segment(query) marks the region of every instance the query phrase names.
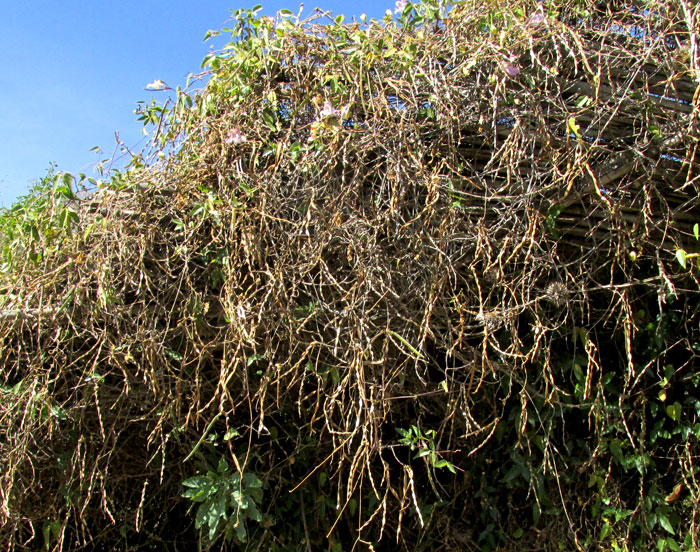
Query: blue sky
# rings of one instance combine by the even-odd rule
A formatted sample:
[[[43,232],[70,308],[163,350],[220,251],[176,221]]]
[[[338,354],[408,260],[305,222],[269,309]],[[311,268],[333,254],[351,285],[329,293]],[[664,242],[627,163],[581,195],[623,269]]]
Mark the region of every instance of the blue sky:
[[[35,181],[44,175],[50,163],[57,163],[58,169],[93,176],[95,162],[110,156],[115,146],[115,131],[125,144],[138,150],[144,139],[142,127],[133,113],[139,100],[147,101],[160,95],[144,88],[158,78],[173,86],[184,85],[188,73],[197,73],[210,44],[202,41],[207,30],[225,27],[232,9],[253,7],[257,2],[234,4],[218,0],[189,1],[177,0],[121,0],[117,2],[70,0],[35,0],[31,2],[8,2],[3,6],[0,24],[0,205],[8,206]],[[368,0],[319,0],[314,4],[307,1],[302,15],[311,15],[315,6],[350,18],[365,13],[370,17],[381,18],[386,9],[394,9],[393,1],[379,2]],[[297,13],[300,4],[276,0],[262,3],[264,14],[272,15],[283,7]],[[89,150],[98,145],[104,152],[100,155]]]

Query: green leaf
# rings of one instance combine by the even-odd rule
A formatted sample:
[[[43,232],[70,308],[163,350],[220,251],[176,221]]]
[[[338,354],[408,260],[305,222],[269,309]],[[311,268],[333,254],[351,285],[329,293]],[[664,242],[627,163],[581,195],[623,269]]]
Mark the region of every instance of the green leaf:
[[[696,240],[700,240],[700,224],[696,223],[695,223],[693,227],[693,234],[696,239]]]
[[[251,500],[248,505],[247,514],[249,518],[257,522],[262,522],[263,517],[259,510],[258,510],[257,506],[253,500]]]
[[[72,186],[73,182],[73,176],[69,173],[65,172],[67,173],[63,173],[62,179],[65,186],[70,190]]]
[[[202,487],[206,485],[211,485],[211,481],[208,477],[204,476],[195,476],[182,481],[182,484],[187,487],[197,488]]]
[[[567,122],[568,129],[578,138],[582,138],[581,132],[580,131],[580,127],[576,122],[574,118],[569,118]]]
[[[507,473],[500,479],[499,483],[507,483],[515,479],[519,475],[521,471],[520,466],[516,465],[511,467]]]
[[[615,439],[615,440],[611,441],[609,448],[615,459],[621,466],[625,466],[625,460],[620,444],[619,440]]]
[[[247,537],[246,530],[244,525],[242,521],[240,521],[236,527],[236,535],[239,540],[243,542],[245,542]]]
[[[237,437],[241,434],[235,429],[229,429],[225,434],[223,438],[224,441],[228,441],[232,439],[233,438]]]
[[[250,473],[245,473],[243,476],[243,482],[246,488],[261,488],[262,484],[261,480],[254,474]]]
[[[686,265],[687,253],[686,251],[682,249],[678,249],[675,254],[676,258],[683,269],[686,269]]]
[[[223,474],[229,469],[229,465],[224,456],[221,456],[218,463],[217,468],[217,470],[219,474]]]
[[[214,539],[216,535],[218,526],[220,521],[220,518],[215,518],[215,520],[210,520],[209,527],[209,532],[208,536],[210,541]]]
[[[197,511],[195,519],[195,528],[200,529],[204,523],[208,523],[209,517],[209,509],[211,505],[210,501],[200,505]]]
[[[249,368],[253,363],[266,357],[262,354],[257,354],[257,353],[248,357],[246,364]]]
[[[272,131],[276,131],[276,115],[274,111],[269,107],[263,109],[261,116],[264,122]]]
[[[59,536],[61,527],[61,523],[57,520],[52,521],[43,523],[42,532],[44,539],[44,543],[46,551],[49,549],[52,538],[57,539]]]
[[[204,502],[208,497],[210,489],[202,489],[199,488],[195,489],[188,489],[183,492],[181,496],[185,498],[189,498],[191,501],[199,503]]]
[[[456,471],[454,466],[448,461],[444,459],[441,459],[434,464],[434,468],[438,469],[439,468],[447,468],[451,473],[456,474]]]
[[[354,517],[355,513],[357,509],[358,502],[355,498],[351,498],[348,504],[348,509],[351,517]]]
[[[221,491],[215,501],[212,501],[212,505],[210,509],[210,514],[211,518],[226,518],[226,494]]]
[[[668,518],[664,515],[657,512],[658,521],[662,528],[666,530],[668,532],[673,535],[675,535],[675,532]]]
[[[635,456],[634,463],[637,470],[642,476],[646,472],[647,466],[651,465],[651,459],[648,454],[639,455]]]
[[[673,404],[666,407],[666,413],[672,420],[677,422],[680,418],[682,411],[682,405],[678,402],[674,402]]]
[[[674,551],[675,552],[682,552],[682,550],[678,543],[672,538],[670,537],[666,539],[666,544],[670,550]]]
[[[411,434],[410,430],[408,430],[401,428],[396,428],[397,433],[399,433],[403,439],[409,439],[411,438]]]
[[[242,494],[240,490],[233,490],[231,493],[230,498],[231,496],[231,501],[235,508],[241,508],[244,502],[244,499]]]

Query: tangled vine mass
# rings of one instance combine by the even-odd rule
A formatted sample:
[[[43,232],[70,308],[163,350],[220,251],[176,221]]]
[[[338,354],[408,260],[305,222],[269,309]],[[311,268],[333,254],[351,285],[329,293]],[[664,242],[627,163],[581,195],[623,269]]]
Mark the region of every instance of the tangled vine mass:
[[[169,101],[143,104],[139,110],[152,141],[123,171],[112,170],[88,195],[76,193],[72,175],[50,175],[43,189],[2,214],[0,309],[0,541],[8,550],[190,549],[291,550],[692,550],[700,546],[700,391],[698,162],[700,89],[699,4],[690,0],[468,2],[401,4],[382,21],[347,22],[320,11],[304,21],[289,12],[262,18],[256,9],[234,11],[228,45],[206,57],[198,88],[172,90]]]

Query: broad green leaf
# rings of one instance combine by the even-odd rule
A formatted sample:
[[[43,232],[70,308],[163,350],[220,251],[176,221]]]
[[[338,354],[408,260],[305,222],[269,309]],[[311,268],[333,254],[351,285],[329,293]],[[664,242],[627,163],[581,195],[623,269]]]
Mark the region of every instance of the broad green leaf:
[[[207,485],[211,486],[211,481],[208,477],[204,476],[195,476],[182,481],[182,484],[187,487],[198,488]]]
[[[507,483],[515,479],[519,475],[521,471],[520,466],[515,465],[511,467],[507,473],[500,479],[499,483]]]
[[[682,405],[678,402],[674,402],[673,404],[666,407],[666,413],[672,420],[677,422],[680,418],[682,411]]]
[[[221,519],[222,518],[213,518],[209,520],[209,531],[208,535],[210,541],[214,540],[214,539],[216,535],[218,526]]]
[[[700,224],[696,223],[695,223],[693,227],[693,234],[696,239],[696,240],[700,240]]]
[[[426,448],[419,450],[418,452],[415,456],[415,458],[420,458],[428,455],[432,452],[428,449],[424,449]]]
[[[248,488],[259,488],[262,486],[262,482],[260,480],[255,474],[249,473],[244,473],[243,479],[244,485]]]
[[[625,466],[625,459],[620,445],[619,440],[615,439],[615,440],[611,441],[609,448],[615,459],[621,466]]]
[[[240,521],[236,527],[236,535],[238,539],[242,542],[245,542],[247,536],[245,527],[242,521]]]
[[[261,522],[263,518],[254,501],[250,500],[248,505],[247,514],[249,518],[257,522]]]
[[[197,510],[195,521],[195,528],[200,529],[204,523],[208,523],[208,517],[210,505],[210,502],[206,502],[201,504]]]
[[[686,265],[687,253],[686,251],[682,249],[678,249],[675,254],[676,258],[683,269],[686,269]]]
[[[72,186],[73,182],[73,176],[69,173],[65,172],[67,173],[63,173],[62,179],[65,186],[70,190]]]
[[[267,107],[263,109],[261,116],[264,122],[272,131],[276,131],[276,114],[271,108]]]
[[[183,492],[181,496],[185,498],[188,498],[194,502],[203,502],[207,499],[207,494],[206,490],[198,488],[193,489],[188,489]]]
[[[237,508],[241,507],[244,501],[241,490],[234,490],[231,494],[231,501],[233,505]]]
[[[210,516],[212,520],[218,518],[226,518],[226,496],[224,492],[220,492],[216,498],[216,500],[212,501],[212,505],[210,511]]]
[[[657,514],[658,518],[658,521],[662,528],[666,530],[668,532],[673,535],[675,535],[675,532],[669,520],[665,515],[659,513]]]
[[[229,465],[224,456],[221,456],[218,463],[217,470],[219,474],[223,474],[229,469]]]

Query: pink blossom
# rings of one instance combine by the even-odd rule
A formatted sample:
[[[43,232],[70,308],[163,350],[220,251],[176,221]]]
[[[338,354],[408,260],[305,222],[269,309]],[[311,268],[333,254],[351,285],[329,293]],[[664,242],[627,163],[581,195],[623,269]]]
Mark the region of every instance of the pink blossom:
[[[406,7],[407,3],[407,0],[397,0],[395,3],[395,8],[394,13],[402,13]]]
[[[539,12],[534,14],[529,18],[529,23],[532,24],[538,24],[544,22],[545,19],[543,13]]]
[[[330,100],[327,100],[319,113],[320,118],[331,117],[340,117],[341,111],[334,108]]]
[[[505,72],[508,76],[513,77],[517,76],[521,71],[519,65],[513,62],[503,62],[502,67]]]
[[[234,127],[228,131],[225,138],[225,142],[229,144],[240,144],[245,142],[247,138],[239,129]]]

